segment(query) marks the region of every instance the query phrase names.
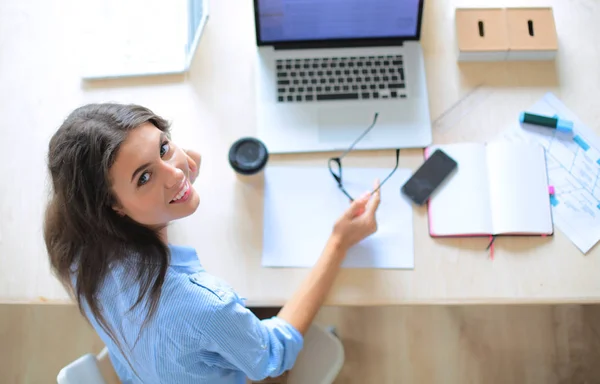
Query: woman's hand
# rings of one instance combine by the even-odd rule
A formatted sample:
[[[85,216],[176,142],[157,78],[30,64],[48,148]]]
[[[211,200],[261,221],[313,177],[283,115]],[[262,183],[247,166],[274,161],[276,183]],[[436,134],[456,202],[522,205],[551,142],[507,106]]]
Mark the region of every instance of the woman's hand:
[[[189,149],[184,149],[184,153],[185,152],[187,156],[189,171],[190,169],[189,179],[192,184],[194,183],[199,174],[199,170],[201,163],[201,155],[197,152],[193,150]]]
[[[380,202],[379,181],[375,181],[376,192],[366,194],[353,202],[350,207],[336,223],[329,241],[321,255],[303,283],[279,313],[278,317],[286,321],[302,334],[305,335],[329,292],[333,284],[348,249],[376,231],[377,227],[375,214]]]
[[[376,211],[380,203],[379,181],[377,179],[373,188],[377,191],[373,193],[367,193],[352,202],[351,206],[338,220],[335,224],[330,240],[340,247],[345,251],[377,231]]]

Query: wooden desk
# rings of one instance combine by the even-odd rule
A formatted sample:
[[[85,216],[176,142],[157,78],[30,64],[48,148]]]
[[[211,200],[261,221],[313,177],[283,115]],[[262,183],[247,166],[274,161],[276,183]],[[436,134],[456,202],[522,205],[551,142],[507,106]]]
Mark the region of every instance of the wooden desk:
[[[50,3],[40,0],[26,2],[0,2],[0,48],[0,108],[3,158],[0,164],[1,185],[0,204],[0,301],[40,302],[67,302],[68,297],[49,271],[42,237],[41,222],[47,190],[45,159],[48,140],[63,119],[75,106],[92,101],[134,102],[145,105],[173,121],[173,137],[179,144],[195,147],[203,153],[203,165],[198,187],[202,203],[196,214],[173,224],[170,230],[171,242],[194,246],[207,270],[228,280],[252,305],[278,305],[287,300],[308,271],[303,269],[267,269],[261,267],[262,227],[262,189],[238,182],[227,162],[228,146],[239,137],[255,134],[253,77],[254,35],[251,1],[212,1],[210,19],[189,75],[107,81],[83,86],[78,75],[77,2],[65,0]],[[517,115],[548,91],[554,92],[577,114],[600,133],[598,100],[600,57],[596,36],[600,36],[600,6],[592,1],[506,1],[496,4],[480,1],[480,5],[553,5],[560,42],[559,55],[555,63],[484,63],[456,64],[453,7],[477,4],[448,0],[427,0],[424,17],[423,40],[435,143],[445,143],[468,140],[487,141],[516,121]],[[487,239],[462,239],[432,240],[428,235],[425,209],[414,210],[415,269],[409,271],[387,270],[343,270],[327,303],[334,305],[373,305],[419,303],[455,303],[600,302],[600,251],[597,247],[584,257],[560,231],[552,238],[505,238],[497,240],[495,260],[491,261],[486,251]],[[388,166],[394,160],[390,151],[353,154],[347,163]],[[274,156],[272,163],[325,165],[327,154],[295,156]],[[403,150],[399,166],[415,169],[422,161],[422,150]],[[448,112],[455,103],[469,94],[463,102]]]

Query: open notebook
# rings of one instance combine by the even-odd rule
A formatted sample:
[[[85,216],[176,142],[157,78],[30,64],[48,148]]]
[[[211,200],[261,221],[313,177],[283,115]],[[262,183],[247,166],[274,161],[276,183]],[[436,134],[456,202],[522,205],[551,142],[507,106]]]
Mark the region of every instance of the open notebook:
[[[439,148],[457,161],[458,169],[436,192],[428,202],[429,228],[430,236],[539,235],[553,235],[553,227],[544,147],[537,145],[495,142],[487,144],[454,144],[428,147],[425,151],[426,157]]]

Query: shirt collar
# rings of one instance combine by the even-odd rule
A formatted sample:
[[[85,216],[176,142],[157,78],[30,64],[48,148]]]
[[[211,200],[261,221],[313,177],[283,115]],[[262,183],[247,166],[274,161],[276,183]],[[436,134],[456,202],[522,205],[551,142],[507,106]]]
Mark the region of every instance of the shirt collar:
[[[178,246],[169,244],[169,248],[171,252],[171,260],[170,265],[174,266],[189,267],[200,267],[200,263],[196,252],[194,248],[190,247]]]

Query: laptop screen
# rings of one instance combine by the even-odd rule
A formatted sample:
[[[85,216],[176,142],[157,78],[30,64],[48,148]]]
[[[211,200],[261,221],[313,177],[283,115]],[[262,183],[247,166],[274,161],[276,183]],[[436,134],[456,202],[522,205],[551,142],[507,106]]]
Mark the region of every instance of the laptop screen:
[[[350,39],[372,39],[393,38],[416,39],[419,35],[422,0],[255,0],[255,12],[257,25],[258,41],[264,43],[272,43]]]

